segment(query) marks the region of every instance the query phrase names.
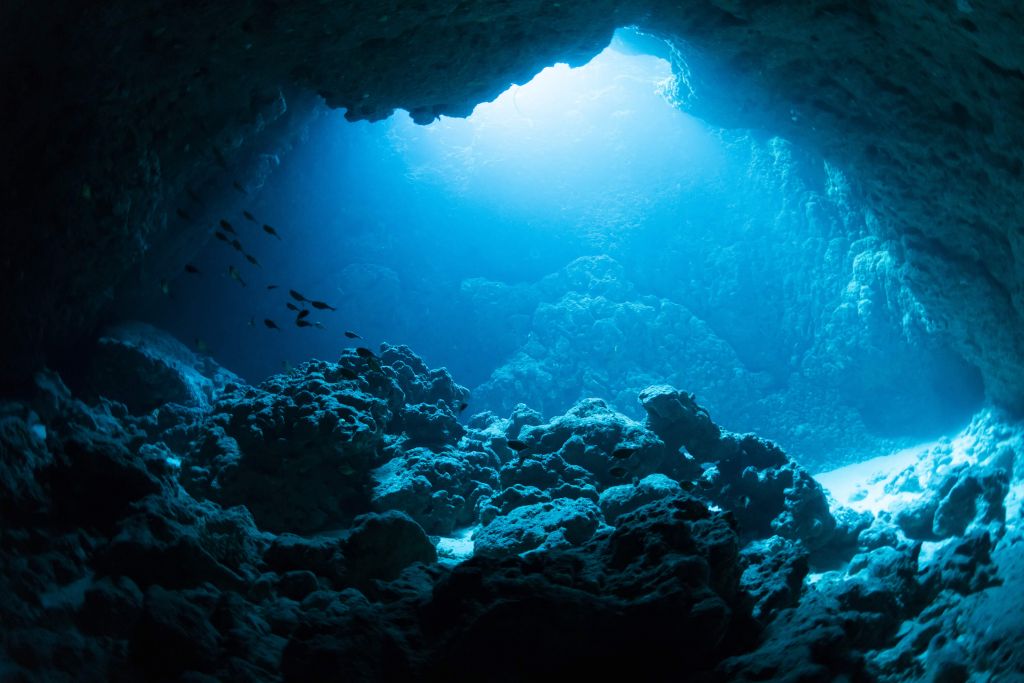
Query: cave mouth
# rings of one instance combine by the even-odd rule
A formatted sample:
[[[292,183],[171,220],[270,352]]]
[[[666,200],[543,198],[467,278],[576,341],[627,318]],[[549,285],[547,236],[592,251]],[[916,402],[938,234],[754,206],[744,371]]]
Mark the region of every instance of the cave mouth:
[[[137,315],[197,345],[252,383],[311,358],[333,359],[354,330],[371,345],[384,341],[409,345],[432,366],[445,366],[472,391],[473,408],[507,415],[520,403],[556,416],[584,397],[600,397],[627,416],[641,417],[637,393],[647,385],[668,384],[692,390],[726,428],[772,438],[810,469],[826,469],[957,431],[983,403],[980,373],[953,351],[902,280],[897,246],[883,239],[884,229],[838,168],[785,140],[759,131],[715,129],[684,112],[685,64],[672,44],[634,29],[619,29],[608,47],[584,66],[555,65],[476,108],[470,117],[417,125],[404,111],[377,123],[347,123],[340,112],[323,112],[308,124],[307,142],[286,156],[259,189],[232,196],[223,210],[245,247],[232,246],[233,235],[211,240],[191,263],[210,278],[183,272],[167,282],[171,295]],[[289,290],[312,293],[335,308],[294,319],[304,304],[287,296]],[[275,226],[276,235],[260,233],[260,224]]]

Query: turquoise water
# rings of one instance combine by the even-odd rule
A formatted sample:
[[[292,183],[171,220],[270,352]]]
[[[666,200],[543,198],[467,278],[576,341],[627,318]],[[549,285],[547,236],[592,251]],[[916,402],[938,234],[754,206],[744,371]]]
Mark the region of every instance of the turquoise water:
[[[183,273],[169,282],[172,296],[147,314],[153,321],[208,352],[251,382],[313,358],[335,359],[347,345],[408,344],[432,366],[445,366],[473,392],[472,408],[506,414],[521,401],[551,416],[584,397],[600,396],[627,414],[639,415],[636,393],[649,384],[668,383],[694,392],[724,426],[773,438],[812,467],[848,460],[853,445],[890,447],[949,431],[965,422],[983,398],[978,374],[947,347],[900,278],[898,253],[841,172],[813,154],[761,132],[715,130],[681,110],[674,96],[679,87],[667,49],[649,53],[658,41],[620,32],[610,47],[580,69],[558,64],[476,108],[471,117],[417,126],[403,111],[380,123],[347,123],[342,112],[324,112],[309,124],[307,138],[244,203],[253,218],[226,216],[258,268],[226,243],[213,238],[193,263],[202,274]],[[315,309],[298,325],[289,289],[338,309]],[[263,222],[276,228],[280,240],[260,229]],[[246,286],[225,274],[233,266]]]

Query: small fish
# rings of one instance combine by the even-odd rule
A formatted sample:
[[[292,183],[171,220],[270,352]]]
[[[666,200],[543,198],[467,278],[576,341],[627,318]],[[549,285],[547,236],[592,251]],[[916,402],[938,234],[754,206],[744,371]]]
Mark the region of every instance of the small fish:
[[[627,447],[616,448],[612,453],[612,457],[616,459],[626,459],[630,457],[635,453],[636,449]]]
[[[290,302],[286,302],[286,307],[290,310],[297,312],[301,310],[299,307],[294,304]]]
[[[258,260],[250,254],[246,253],[244,255],[247,261],[256,267],[262,269],[262,266]]]
[[[248,323],[246,324],[251,327],[255,327],[255,321],[254,316],[251,316]]]
[[[237,233],[230,222],[222,218],[219,222],[220,227],[227,232],[232,234],[237,235]]]
[[[264,319],[264,324],[267,328],[280,331],[279,327],[273,320],[269,319]]]
[[[356,354],[362,358],[367,359],[376,358],[376,355],[370,350],[364,347],[356,347]]]
[[[625,468],[620,466],[616,466],[609,469],[608,472],[609,475],[616,478],[623,478],[626,476],[627,472]]]
[[[240,275],[237,269],[233,265],[228,267],[228,272],[229,276],[236,281],[243,287],[247,287],[247,285]]]
[[[247,210],[243,210],[242,213],[245,218],[253,222],[257,222],[255,218],[252,213]]]
[[[294,290],[289,290],[290,296],[297,301],[302,302],[307,302],[308,300],[303,295],[298,292]]]
[[[354,332],[350,331],[345,331],[344,336],[349,339],[363,339],[360,335]]]
[[[303,319],[307,317],[310,313],[311,312],[307,309],[302,309],[304,310],[299,311],[297,317],[297,319]]]
[[[271,285],[267,285],[266,289],[269,290],[273,290],[278,288],[278,285],[274,284],[269,284]]]
[[[320,301],[309,301],[310,305],[314,308],[321,310],[325,310],[336,311],[336,308],[324,302]]]
[[[242,245],[237,238],[230,241],[230,245],[237,251],[244,254],[244,250]]]
[[[263,224],[262,228],[264,232],[275,237],[280,240],[281,238],[277,231],[271,225]]]
[[[201,274],[201,272],[194,264],[189,263],[184,266],[185,272],[191,274]]]
[[[177,208],[176,212],[179,218],[186,221],[191,222],[194,220],[188,212],[181,208]]]
[[[305,327],[309,327],[313,324],[306,320],[299,318],[296,321],[296,325],[301,328]]]
[[[161,292],[165,295],[170,296],[170,286],[168,280],[164,278],[160,280],[160,286]]]
[[[202,339],[197,337],[195,340],[195,346],[198,351],[205,354],[209,352],[209,345]]]
[[[322,330],[326,328],[325,327],[321,322],[317,321],[313,322],[314,327],[315,327]]]
[[[529,448],[528,444],[518,439],[508,440],[507,443],[508,447],[517,452],[525,450]]]
[[[248,193],[242,185],[235,179],[232,184],[235,190],[248,197]]]
[[[215,231],[214,235],[217,239],[226,243],[229,243],[229,238],[223,233],[219,231]]]
[[[461,402],[458,406],[458,412],[461,413],[465,411],[469,406],[469,404],[465,402]]]
[[[684,481],[679,482],[682,489],[688,492],[692,492],[697,488],[697,484],[692,481]]]
[[[354,381],[358,379],[359,375],[353,371],[347,368],[340,368],[339,373],[343,378],[350,381]]]

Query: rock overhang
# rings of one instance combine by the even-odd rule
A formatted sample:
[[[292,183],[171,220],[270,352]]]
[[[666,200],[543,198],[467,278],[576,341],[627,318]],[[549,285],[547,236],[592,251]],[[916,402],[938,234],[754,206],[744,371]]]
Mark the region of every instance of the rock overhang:
[[[15,67],[12,88],[22,106],[9,146],[5,201],[13,220],[3,244],[11,279],[2,308],[13,332],[5,341],[8,379],[29,360],[92,332],[113,287],[124,287],[145,255],[173,245],[175,204],[188,188],[220,170],[249,174],[253,149],[290,130],[285,114],[271,104],[280,93],[308,108],[304,93],[317,93],[330,107],[344,107],[348,118],[378,120],[400,107],[422,123],[442,114],[460,116],[554,61],[582,63],[602,49],[618,26],[633,25],[670,39],[686,53],[691,112],[718,126],[762,128],[812,148],[852,177],[900,260],[906,281],[926,307],[936,327],[949,332],[958,350],[982,370],[991,399],[1019,411],[1024,399],[1017,388],[1024,373],[1024,210],[1017,198],[1024,178],[1024,53],[1018,41],[1024,10],[1010,2],[949,3],[948,8],[913,2],[754,4],[743,2],[562,2],[480,0],[460,3],[327,4],[315,2],[189,8],[152,1],[128,23],[125,3],[92,13],[49,12],[25,4],[9,10],[8,61]]]

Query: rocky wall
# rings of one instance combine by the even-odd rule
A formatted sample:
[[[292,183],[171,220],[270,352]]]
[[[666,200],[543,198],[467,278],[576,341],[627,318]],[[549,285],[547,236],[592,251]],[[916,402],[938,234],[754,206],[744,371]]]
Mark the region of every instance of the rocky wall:
[[[5,4],[1,40],[9,118],[2,134],[1,202],[7,219],[0,248],[6,283],[0,304],[5,327],[2,376],[7,383],[21,379],[45,358],[68,352],[94,327],[106,303],[147,253],[181,241],[182,233],[202,239],[205,228],[178,219],[191,191],[216,185],[226,193],[258,176],[261,133],[285,114],[281,104],[314,91],[353,118],[378,119],[400,106],[424,123],[441,113],[459,115],[555,60],[580,62],[603,48],[615,26],[635,24],[674,39],[686,61],[685,107],[717,125],[763,127],[814,149],[849,173],[881,220],[881,230],[900,243],[906,277],[938,326],[950,330],[961,352],[982,369],[990,397],[1005,406],[1022,408],[1021,379],[1024,374],[1024,301],[1020,189],[1024,165],[1024,55],[1019,38],[1024,10],[1011,0],[966,0],[941,4],[879,0],[873,3],[701,1],[672,3],[649,0],[549,3],[538,0],[419,3],[175,3],[152,0],[95,5],[16,2]]]

